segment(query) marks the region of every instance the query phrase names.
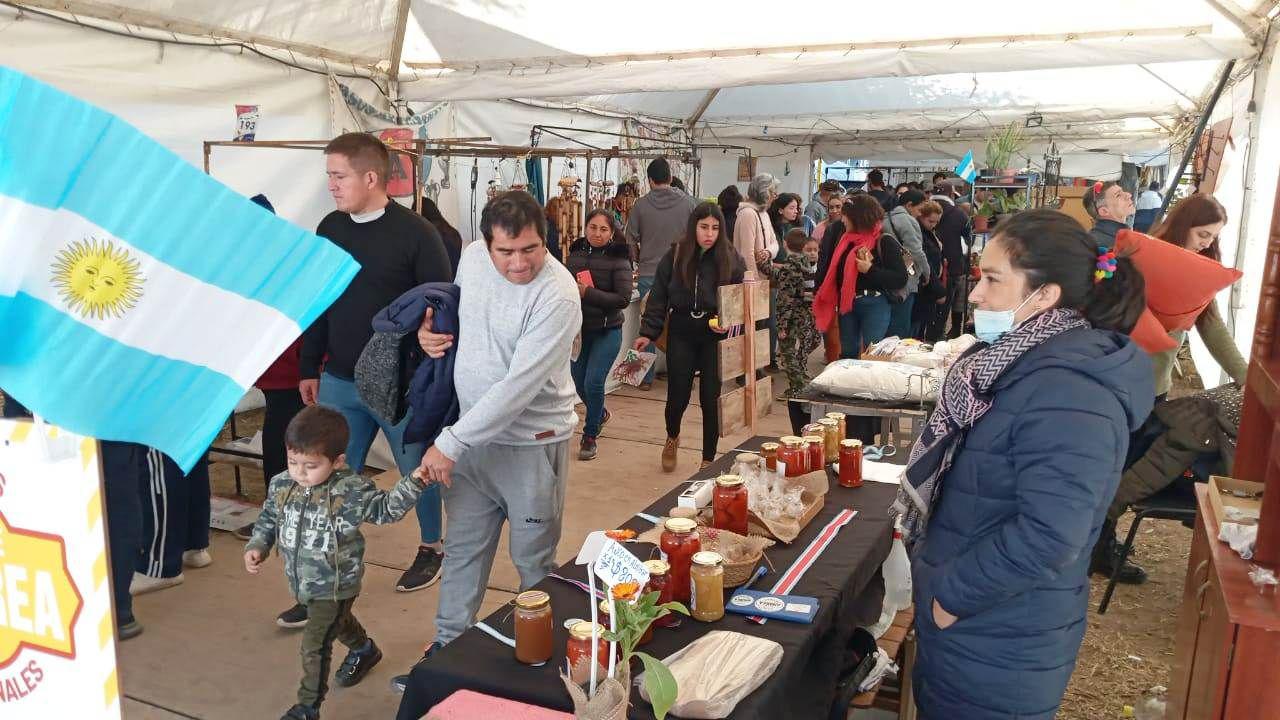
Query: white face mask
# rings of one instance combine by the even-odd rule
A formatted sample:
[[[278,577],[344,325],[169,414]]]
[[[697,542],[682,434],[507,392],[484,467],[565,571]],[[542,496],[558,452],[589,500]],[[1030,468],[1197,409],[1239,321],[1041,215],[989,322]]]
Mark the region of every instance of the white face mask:
[[[975,309],[974,314],[975,334],[979,341],[989,344],[993,344],[1013,329],[1016,313],[1032,299],[1044,287],[1042,286],[1030,294],[1014,310],[994,311]]]

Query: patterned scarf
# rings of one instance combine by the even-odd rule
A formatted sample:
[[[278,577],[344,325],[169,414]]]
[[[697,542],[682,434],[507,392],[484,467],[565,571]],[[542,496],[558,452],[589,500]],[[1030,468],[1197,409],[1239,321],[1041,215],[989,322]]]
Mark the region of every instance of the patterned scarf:
[[[901,518],[905,542],[909,544],[923,539],[933,503],[939,498],[944,478],[966,434],[992,406],[994,399],[991,392],[999,378],[1025,353],[1057,335],[1074,329],[1092,327],[1076,310],[1052,309],[1026,322],[1003,336],[992,345],[978,344],[953,365],[945,380],[937,406],[911,451],[899,492],[890,512]]]

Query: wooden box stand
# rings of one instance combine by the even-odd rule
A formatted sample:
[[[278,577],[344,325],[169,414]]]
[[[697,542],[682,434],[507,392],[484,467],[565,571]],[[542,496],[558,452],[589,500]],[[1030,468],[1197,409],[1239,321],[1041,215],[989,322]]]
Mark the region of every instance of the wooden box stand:
[[[1275,681],[1280,668],[1280,598],[1273,587],[1260,592],[1247,576],[1252,564],[1280,570],[1280,392],[1276,383],[1280,378],[1280,194],[1278,188],[1269,237],[1253,346],[1246,387],[1233,478],[1265,484],[1257,543],[1252,563],[1241,558],[1217,538],[1219,529],[1204,487],[1198,487],[1199,513],[1191,551],[1175,643],[1175,663],[1166,718],[1192,720],[1256,720],[1280,718],[1280,684]]]

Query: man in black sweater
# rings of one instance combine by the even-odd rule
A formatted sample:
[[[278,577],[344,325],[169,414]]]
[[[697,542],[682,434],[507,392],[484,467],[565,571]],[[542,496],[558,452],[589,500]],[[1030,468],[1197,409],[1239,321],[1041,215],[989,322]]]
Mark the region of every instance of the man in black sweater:
[[[944,261],[947,267],[947,281],[948,295],[946,303],[936,308],[933,320],[926,329],[926,341],[935,342],[943,338],[946,323],[949,315],[952,323],[949,338],[955,338],[963,334],[968,300],[969,251],[972,241],[971,225],[966,213],[957,207],[947,186],[936,186],[931,198],[942,207],[943,213],[934,231],[942,244]]]
[[[371,319],[380,310],[409,289],[426,282],[451,282],[454,274],[439,232],[421,216],[387,197],[386,178],[390,159],[387,149],[377,138],[361,133],[348,133],[335,138],[325,149],[328,187],[338,209],[321,220],[316,232],[350,253],[362,268],[340,297],[304,333],[301,354],[299,390],[306,405],[320,403],[342,412],[351,432],[345,460],[356,472],[362,471],[369,448],[380,428],[387,437],[402,476],[416,469],[426,448],[421,444],[405,446],[402,440],[407,418],[395,427],[374,417],[359,397],[353,380],[355,363],[372,335]],[[408,591],[425,588],[437,581],[441,560],[441,504],[438,486],[432,485],[422,494],[416,507],[422,541],[414,562],[397,583],[397,590]],[[305,607],[295,607],[280,616],[279,624],[295,628],[305,621]]]

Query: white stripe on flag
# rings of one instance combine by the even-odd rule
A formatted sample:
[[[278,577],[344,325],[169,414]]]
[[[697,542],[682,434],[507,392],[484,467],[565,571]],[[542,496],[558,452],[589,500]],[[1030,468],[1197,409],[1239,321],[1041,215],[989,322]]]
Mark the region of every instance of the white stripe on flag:
[[[257,378],[265,355],[274,358],[280,348],[302,331],[295,322],[271,306],[198,280],[141,251],[74,213],[31,205],[13,197],[0,195],[0,259],[0,294],[12,295],[19,290],[52,306],[71,318],[117,341],[155,355],[183,361],[221,373],[247,389]],[[54,268],[61,253],[75,242],[93,239],[108,241],[137,260],[143,280],[141,294],[134,305],[119,317],[88,317],[69,308],[54,281]],[[245,252],[252,252],[252,238],[245,238]]]

